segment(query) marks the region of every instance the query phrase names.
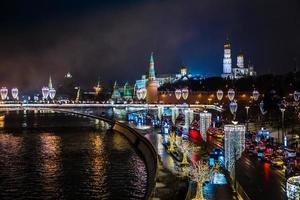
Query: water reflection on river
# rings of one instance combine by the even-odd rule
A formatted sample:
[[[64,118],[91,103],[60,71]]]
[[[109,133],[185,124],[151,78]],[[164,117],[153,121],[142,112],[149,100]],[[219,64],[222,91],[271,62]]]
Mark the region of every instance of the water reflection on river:
[[[118,133],[107,129],[109,124],[85,118],[80,118],[72,115],[60,114],[56,113],[12,112],[6,114],[4,128],[1,128],[0,135],[0,199],[143,199],[146,192],[147,179],[146,168],[143,159],[132,147],[124,137]]]

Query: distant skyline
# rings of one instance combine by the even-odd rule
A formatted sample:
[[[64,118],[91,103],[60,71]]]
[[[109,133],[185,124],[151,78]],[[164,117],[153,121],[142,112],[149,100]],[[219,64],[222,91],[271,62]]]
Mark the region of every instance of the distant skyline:
[[[61,81],[66,73],[70,71],[75,79],[83,86],[96,85],[99,76],[104,85],[112,84],[116,80],[123,82],[128,81],[132,82],[147,73],[150,54],[154,51],[155,67],[157,73],[177,73],[181,64],[187,65],[192,73],[207,75],[220,75],[222,71],[223,47],[224,40],[229,36],[232,46],[232,55],[233,65],[236,65],[236,57],[240,50],[245,54],[246,62],[250,59],[258,74],[271,73],[283,73],[294,70],[296,60],[300,69],[300,0],[283,1],[277,0],[257,0],[249,1],[231,0],[227,1],[207,0],[117,0],[113,1],[93,0],[47,0],[41,1],[33,0],[17,1],[0,2],[0,86],[18,87],[24,90],[37,89],[43,85],[47,85],[50,73],[54,85]]]

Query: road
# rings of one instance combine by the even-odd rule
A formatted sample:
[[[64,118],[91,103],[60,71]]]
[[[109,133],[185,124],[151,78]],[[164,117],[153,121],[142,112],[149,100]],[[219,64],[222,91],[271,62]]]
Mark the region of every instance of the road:
[[[284,173],[284,170],[277,169],[272,167],[269,163],[258,160],[256,157],[251,157],[248,155],[243,155],[237,164],[236,171],[237,179],[240,184],[244,189],[248,196],[253,200],[286,200],[286,193],[285,189],[286,185],[286,181]]]
[[[237,180],[243,188],[248,196],[253,200],[286,200],[286,181],[285,177],[284,170],[277,169],[271,166],[271,164],[260,160],[255,156],[251,156],[245,153],[237,163],[237,167],[236,170]],[[221,147],[223,146],[221,139],[210,137],[208,141],[212,143],[216,146]]]

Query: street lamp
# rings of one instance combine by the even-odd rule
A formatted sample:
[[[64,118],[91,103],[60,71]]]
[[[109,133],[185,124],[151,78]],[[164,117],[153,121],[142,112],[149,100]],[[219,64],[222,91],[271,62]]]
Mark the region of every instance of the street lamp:
[[[287,146],[287,140],[286,136],[284,132],[284,113],[286,109],[284,108],[280,108],[280,110],[282,114],[282,137],[284,137],[284,146]],[[278,135],[279,136],[279,132]],[[277,138],[279,139],[279,137]]]
[[[245,106],[246,112],[246,131],[248,131],[248,120],[249,122],[248,116],[248,112],[250,107],[249,106]]]

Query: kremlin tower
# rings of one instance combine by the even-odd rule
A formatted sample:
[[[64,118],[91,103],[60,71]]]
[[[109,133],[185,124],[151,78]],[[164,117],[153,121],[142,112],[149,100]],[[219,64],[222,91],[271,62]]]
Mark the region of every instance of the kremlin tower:
[[[153,53],[152,51],[150,59],[149,70],[148,79],[146,83],[146,88],[147,92],[146,101],[148,103],[157,103],[158,97],[158,83],[155,76],[154,61],[153,57]]]
[[[229,78],[227,77],[231,78],[232,76],[232,67],[231,50],[231,45],[229,40],[228,37],[224,43],[224,50],[223,67],[223,72],[222,77],[225,78]]]

